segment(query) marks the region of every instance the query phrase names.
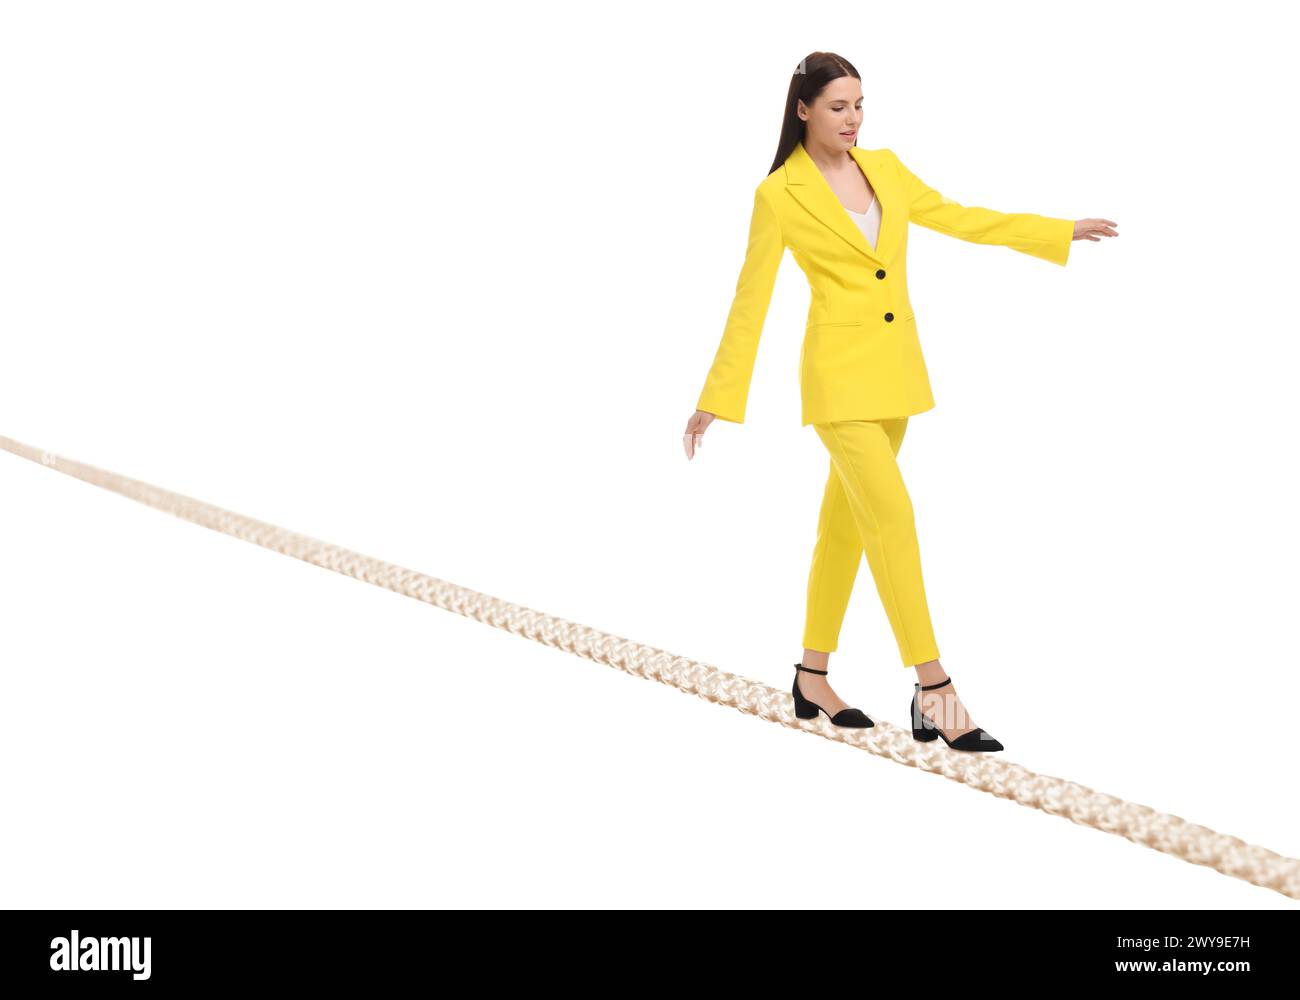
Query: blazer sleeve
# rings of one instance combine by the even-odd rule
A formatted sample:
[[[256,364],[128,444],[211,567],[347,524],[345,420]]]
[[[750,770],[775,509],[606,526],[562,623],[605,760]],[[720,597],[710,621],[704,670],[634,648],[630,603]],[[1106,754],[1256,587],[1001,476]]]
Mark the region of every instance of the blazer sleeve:
[[[964,206],[932,189],[907,168],[891,151],[907,190],[911,221],[946,235],[976,243],[1000,245],[1061,265],[1066,264],[1074,232],[1074,221],[1028,213],[1003,213],[982,207]]]
[[[717,418],[738,423],[744,423],[747,398],[759,342],[785,247],[778,217],[760,187],[755,193],[745,257],[736,285],[734,297],[720,343],[697,404],[697,409],[714,414]]]

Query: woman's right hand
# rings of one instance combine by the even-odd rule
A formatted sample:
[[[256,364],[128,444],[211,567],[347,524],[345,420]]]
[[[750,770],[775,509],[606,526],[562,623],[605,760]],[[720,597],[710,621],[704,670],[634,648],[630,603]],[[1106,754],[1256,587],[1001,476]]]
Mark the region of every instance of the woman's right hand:
[[[715,418],[714,414],[698,409],[689,419],[684,437],[684,446],[688,460],[693,458],[696,447],[700,446],[704,432]]]

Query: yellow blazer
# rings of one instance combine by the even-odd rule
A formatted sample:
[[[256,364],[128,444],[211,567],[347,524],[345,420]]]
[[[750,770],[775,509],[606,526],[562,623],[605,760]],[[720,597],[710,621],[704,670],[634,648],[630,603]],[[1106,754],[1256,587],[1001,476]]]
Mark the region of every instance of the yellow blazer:
[[[759,184],[755,193],[746,254],[720,344],[696,407],[721,419],[743,423],[754,363],[777,272],[786,246],[810,282],[811,298],[800,356],[802,424],[906,416],[932,409],[934,403],[906,282],[906,249],[909,221],[968,242],[1001,245],[1065,266],[1074,232],[1073,220],[963,206],[933,190],[908,170],[890,149],[849,149],[874,190],[882,211],[877,247],[873,249],[800,142],[782,165]]]

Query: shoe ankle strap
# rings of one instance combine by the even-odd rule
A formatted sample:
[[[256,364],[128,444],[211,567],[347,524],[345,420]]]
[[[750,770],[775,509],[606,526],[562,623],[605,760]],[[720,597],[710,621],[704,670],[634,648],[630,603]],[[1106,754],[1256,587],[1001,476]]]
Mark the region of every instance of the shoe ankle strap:
[[[947,677],[944,681],[929,685],[916,685],[922,690],[929,690],[942,687],[951,683],[951,678]]]
[[[825,675],[829,674],[827,670],[819,670],[811,668],[808,668],[799,663],[795,663],[795,669],[816,674]]]

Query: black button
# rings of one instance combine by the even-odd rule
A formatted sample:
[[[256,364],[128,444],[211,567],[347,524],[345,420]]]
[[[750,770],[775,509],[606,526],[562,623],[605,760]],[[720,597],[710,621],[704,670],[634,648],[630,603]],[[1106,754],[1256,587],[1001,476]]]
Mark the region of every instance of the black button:
[[[875,275],[878,279],[882,279],[886,276],[886,272],[882,269],[878,269],[875,273]]]
[[[894,318],[893,312],[888,312],[884,314],[884,319],[888,322],[892,322]]]

